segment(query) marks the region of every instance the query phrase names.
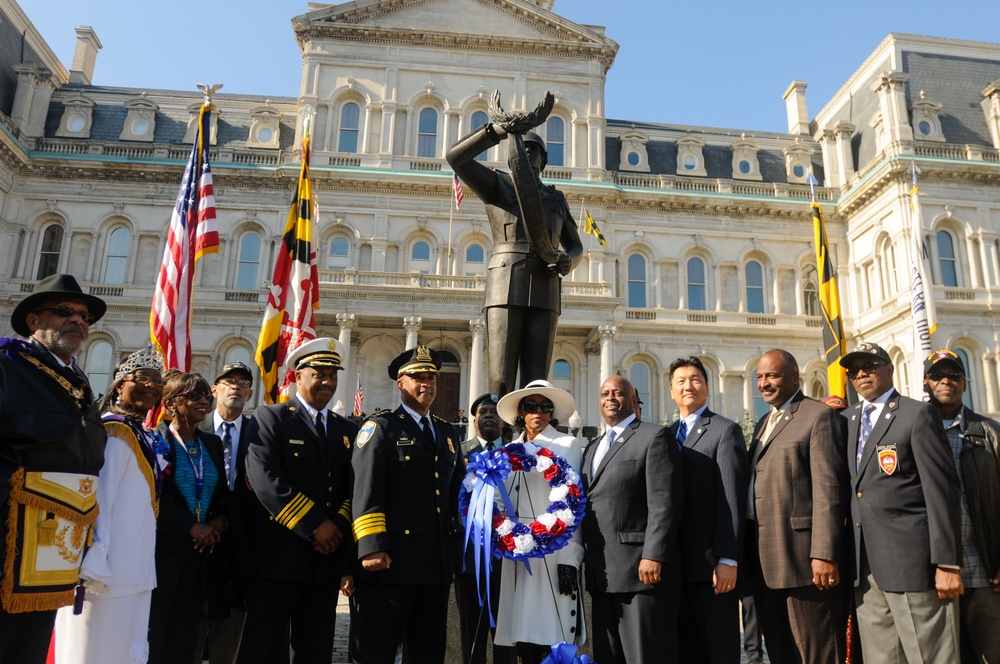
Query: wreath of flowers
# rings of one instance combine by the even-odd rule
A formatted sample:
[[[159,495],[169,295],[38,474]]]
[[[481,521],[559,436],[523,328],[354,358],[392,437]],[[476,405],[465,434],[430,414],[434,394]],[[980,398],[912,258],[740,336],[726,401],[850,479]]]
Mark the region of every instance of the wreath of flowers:
[[[582,522],[586,501],[580,486],[581,478],[565,458],[557,455],[547,448],[530,443],[513,443],[492,451],[475,454],[470,461],[459,498],[459,504],[463,520],[467,518],[473,490],[479,482],[490,482],[503,494],[505,502],[509,503],[504,483],[511,472],[539,472],[548,482],[550,504],[543,514],[526,524],[516,521],[509,515],[504,515],[495,503],[493,507],[491,543],[494,557],[518,560],[541,557],[562,549]]]

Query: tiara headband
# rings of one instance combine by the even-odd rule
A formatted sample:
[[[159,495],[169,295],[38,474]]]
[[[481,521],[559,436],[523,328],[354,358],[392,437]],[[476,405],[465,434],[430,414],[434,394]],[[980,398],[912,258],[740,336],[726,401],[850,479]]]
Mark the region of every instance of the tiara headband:
[[[162,373],[164,368],[164,363],[158,352],[151,343],[145,347],[128,356],[125,361],[121,364],[114,377],[115,382],[119,380],[125,376],[134,372],[139,369],[151,369]]]

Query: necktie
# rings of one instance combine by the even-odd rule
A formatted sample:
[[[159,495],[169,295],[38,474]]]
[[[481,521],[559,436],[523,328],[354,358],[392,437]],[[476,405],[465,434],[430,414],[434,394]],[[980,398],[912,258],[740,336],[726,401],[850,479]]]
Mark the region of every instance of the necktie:
[[[678,425],[676,436],[677,443],[679,448],[683,448],[687,437],[687,427],[686,420],[681,420]]]
[[[493,451],[495,447],[493,442],[491,441],[487,442],[485,448],[487,452],[489,452]]]
[[[595,475],[598,468],[615,440],[615,434],[614,429],[609,429],[606,436],[603,438],[596,451],[592,467],[592,471]]]
[[[420,422],[422,431],[423,431],[425,441],[431,448],[435,447],[435,440],[433,431],[431,427],[429,419],[427,416],[422,416]]]
[[[769,417],[761,439],[762,444],[767,444],[782,414],[780,410],[773,410]]]
[[[326,441],[327,437],[327,433],[324,424],[323,415],[323,411],[318,411],[316,418],[316,427],[319,434],[321,440]]]
[[[873,429],[873,424],[870,417],[876,408],[873,404],[868,404],[864,409],[861,424],[859,440],[857,448],[856,463],[856,471],[860,471],[861,462],[865,445]]]
[[[231,433],[235,425],[231,422],[223,422],[223,434],[222,439],[224,446],[224,465],[228,484],[230,489],[233,490],[234,480],[233,475],[231,470],[232,466],[232,462],[233,442]]]

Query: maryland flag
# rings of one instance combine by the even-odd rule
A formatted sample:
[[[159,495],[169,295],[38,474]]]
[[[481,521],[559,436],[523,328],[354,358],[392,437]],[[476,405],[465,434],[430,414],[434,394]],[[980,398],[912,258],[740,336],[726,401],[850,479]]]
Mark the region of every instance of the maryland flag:
[[[270,404],[286,401],[289,397],[288,385],[294,380],[294,371],[281,371],[288,353],[304,343],[316,337],[314,311],[319,308],[318,271],[312,241],[312,221],[315,204],[309,179],[310,136],[308,131],[303,139],[302,162],[298,184],[291,206],[278,253],[255,357],[260,370],[265,401]]]
[[[814,202],[811,205],[814,224],[814,243],[816,250],[819,284],[819,296],[823,319],[823,338],[828,371],[829,394],[846,397],[846,371],[838,362],[846,353],[846,343],[840,309],[837,282],[829,252],[829,248],[823,213],[818,203]]]
[[[608,243],[588,210],[584,209],[585,227],[585,233],[592,235],[599,241],[602,246],[608,246]]]

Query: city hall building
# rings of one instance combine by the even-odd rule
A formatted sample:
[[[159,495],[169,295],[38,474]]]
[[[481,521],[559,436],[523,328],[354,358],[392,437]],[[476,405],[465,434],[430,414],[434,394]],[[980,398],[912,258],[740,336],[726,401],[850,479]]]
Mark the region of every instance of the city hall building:
[[[551,90],[556,107],[539,131],[549,145],[545,181],[563,190],[579,223],[586,208],[600,227],[610,246],[584,235],[584,259],[563,282],[563,304],[550,378],[575,395],[583,425],[599,425],[598,390],[603,377],[617,372],[630,378],[640,391],[646,420],[673,419],[667,372],[673,358],[696,354],[708,367],[712,408],[740,422],[758,416],[765,407],[756,390],[755,364],[766,349],[784,347],[799,359],[806,395],[827,394],[810,201],[809,174],[826,218],[849,346],[860,340],[879,342],[895,359],[897,387],[912,397],[919,393],[909,280],[921,241],[928,248],[932,283],[925,285],[939,322],[934,345],[954,349],[967,361],[972,407],[994,416],[1000,414],[998,373],[1000,274],[1000,45],[890,33],[831,99],[806,99],[806,83],[793,80],[783,94],[788,130],[784,133],[667,124],[605,115],[605,87],[620,45],[600,27],[561,18],[552,0],[360,0],[343,4],[313,5],[273,38],[296,39],[303,55],[299,98],[269,96],[265,80],[258,95],[217,94],[210,138],[221,250],[199,262],[192,322],[193,370],[210,377],[229,360],[252,362],[275,256],[298,175],[303,106],[315,108],[311,170],[321,212],[315,232],[321,295],[317,333],[340,338],[351,349],[336,398],[350,406],[359,373],[367,411],[396,405],[398,395],[384,368],[403,348],[422,343],[445,352],[436,412],[449,419],[486,388],[483,300],[491,237],[483,205],[467,188],[461,209],[452,210],[452,174],[443,156],[453,141],[485,122],[488,96],[497,88],[507,109],[529,109]],[[110,305],[79,357],[98,392],[106,387],[114,361],[144,344],[168,225],[203,98],[199,92],[92,85],[102,43],[93,28],[79,27],[73,63],[61,64],[15,0],[0,0],[0,331],[7,335],[12,306],[48,273],[68,272]],[[505,143],[477,157],[488,165],[507,168]],[[920,205],[910,209],[911,166],[920,168]]]

